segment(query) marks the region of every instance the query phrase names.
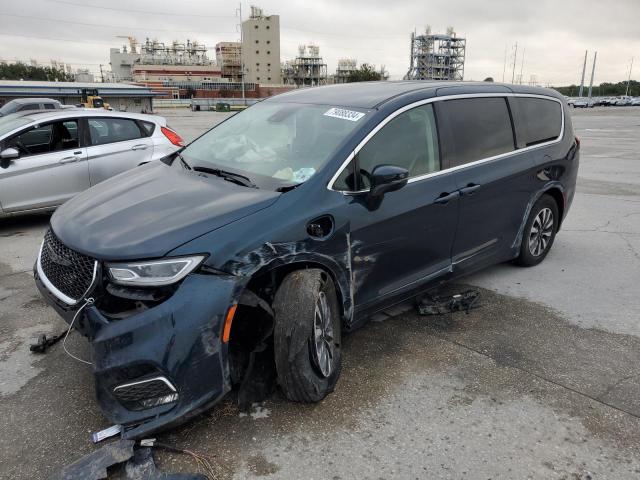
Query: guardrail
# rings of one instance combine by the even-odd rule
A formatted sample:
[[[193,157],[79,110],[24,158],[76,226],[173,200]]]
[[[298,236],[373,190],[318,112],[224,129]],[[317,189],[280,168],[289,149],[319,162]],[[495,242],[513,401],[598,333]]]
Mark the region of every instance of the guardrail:
[[[195,98],[193,99],[154,99],[153,104],[154,108],[191,108],[192,104],[200,106],[202,110],[206,110],[213,109],[217,103],[224,103],[229,104],[233,107],[243,107],[252,105],[261,100],[257,99],[228,98]]]

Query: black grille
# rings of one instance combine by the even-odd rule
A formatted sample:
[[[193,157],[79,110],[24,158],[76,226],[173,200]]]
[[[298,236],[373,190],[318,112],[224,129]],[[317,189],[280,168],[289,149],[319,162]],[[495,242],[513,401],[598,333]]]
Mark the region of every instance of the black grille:
[[[40,261],[42,271],[46,277],[60,292],[76,301],[80,300],[91,285],[93,278],[95,264],[95,260],[89,257],[74,251],[67,247],[58,240],[51,230],[47,230],[41,254]]]
[[[114,390],[114,394],[125,407],[131,410],[139,410],[152,407],[166,402],[159,403],[159,400],[168,396],[172,396],[168,403],[174,402],[177,397],[174,391],[163,380],[157,379],[151,379],[151,380],[131,385],[123,386],[119,387]]]

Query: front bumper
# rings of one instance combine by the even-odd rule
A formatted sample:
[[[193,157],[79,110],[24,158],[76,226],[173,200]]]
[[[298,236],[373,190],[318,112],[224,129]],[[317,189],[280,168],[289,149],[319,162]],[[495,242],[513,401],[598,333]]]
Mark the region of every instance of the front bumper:
[[[123,319],[114,320],[103,315],[95,305],[87,306],[78,317],[74,326],[89,339],[98,401],[105,416],[113,423],[125,425],[124,438],[136,438],[173,424],[179,423],[213,405],[230,390],[227,345],[221,342],[222,329],[227,311],[237,296],[239,279],[233,276],[200,274],[196,273],[186,277],[171,297],[158,305]],[[137,380],[159,376],[165,377],[175,388],[179,398],[172,403],[134,411],[126,408],[114,393],[114,387]],[[35,277],[37,287],[51,306],[70,324],[78,308],[67,307],[51,294],[43,284],[36,270]]]

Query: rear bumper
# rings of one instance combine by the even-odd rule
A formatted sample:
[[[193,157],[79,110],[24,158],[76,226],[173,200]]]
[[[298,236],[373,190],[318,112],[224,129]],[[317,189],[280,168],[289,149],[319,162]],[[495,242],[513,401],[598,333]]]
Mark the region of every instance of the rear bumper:
[[[213,405],[229,391],[230,386],[226,344],[221,342],[221,332],[228,308],[234,302],[238,289],[238,277],[228,276],[190,274],[181,284],[171,297],[159,305],[124,319],[114,320],[103,315],[95,305],[87,306],[78,317],[74,326],[89,340],[98,402],[108,421],[126,426],[124,438],[136,438],[173,424],[179,423]],[[156,377],[163,377],[174,387],[179,398],[171,403],[138,410],[128,409],[114,393],[114,389],[120,385]],[[46,289],[36,272],[35,277],[38,288],[48,302],[69,324],[77,310],[66,307]]]

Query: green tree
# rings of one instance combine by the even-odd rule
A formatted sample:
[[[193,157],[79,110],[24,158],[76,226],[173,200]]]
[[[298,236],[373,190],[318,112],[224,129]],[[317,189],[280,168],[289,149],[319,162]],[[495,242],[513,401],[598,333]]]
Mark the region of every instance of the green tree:
[[[348,82],[378,81],[382,79],[381,73],[376,71],[372,65],[365,63],[363,63],[358,69],[351,72],[348,78]]]
[[[74,81],[74,76],[61,69],[57,69],[47,66],[35,66],[29,65],[19,62],[11,64],[0,64],[0,79],[7,80],[25,80],[48,81]]]

